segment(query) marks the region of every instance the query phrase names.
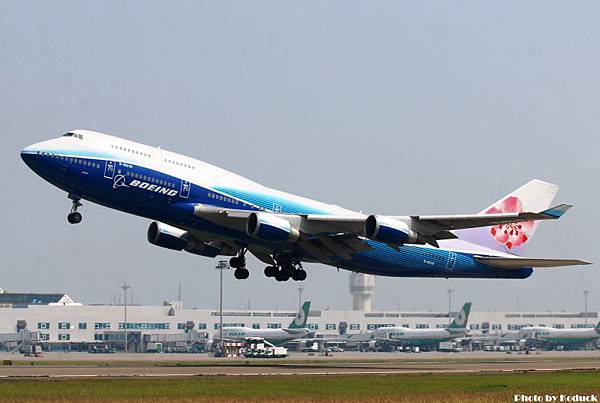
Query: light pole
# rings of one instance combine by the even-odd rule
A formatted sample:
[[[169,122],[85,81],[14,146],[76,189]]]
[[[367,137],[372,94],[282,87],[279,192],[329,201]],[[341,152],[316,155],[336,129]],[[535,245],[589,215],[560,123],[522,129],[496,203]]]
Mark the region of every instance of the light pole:
[[[223,329],[223,270],[227,270],[231,268],[225,260],[220,260],[215,268],[220,271],[220,281],[219,304],[219,308],[220,312],[219,313],[220,318],[219,333],[220,351],[221,357],[224,352]]]
[[[585,314],[585,324],[587,328],[588,320],[587,314],[588,310],[588,305],[587,303],[588,299],[588,295],[590,292],[590,290],[583,290],[584,298]]]
[[[452,321],[451,314],[451,296],[455,289],[448,288],[446,291],[448,294],[448,325],[450,325]]]
[[[132,286],[128,285],[127,286],[126,280],[123,285],[120,287],[123,289],[124,295],[124,344],[125,348],[124,348],[126,353],[128,352],[128,348],[127,327],[127,290]]]
[[[303,308],[302,307],[302,293],[305,289],[305,287],[300,287],[302,286],[298,287],[299,297],[299,309]]]

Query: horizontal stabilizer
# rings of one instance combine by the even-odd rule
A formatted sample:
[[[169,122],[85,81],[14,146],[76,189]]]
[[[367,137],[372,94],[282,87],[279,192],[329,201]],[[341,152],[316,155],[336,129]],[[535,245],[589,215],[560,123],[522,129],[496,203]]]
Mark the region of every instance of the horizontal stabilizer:
[[[552,218],[559,218],[571,208],[573,207],[573,205],[567,204],[561,204],[559,205],[545,210],[540,213],[541,214],[548,216]]]
[[[554,267],[570,266],[581,265],[586,265],[591,264],[591,262],[575,259],[550,259],[522,258],[514,257],[516,258],[494,257],[475,256],[476,260],[491,267],[502,269],[517,269],[535,267],[533,268]]]

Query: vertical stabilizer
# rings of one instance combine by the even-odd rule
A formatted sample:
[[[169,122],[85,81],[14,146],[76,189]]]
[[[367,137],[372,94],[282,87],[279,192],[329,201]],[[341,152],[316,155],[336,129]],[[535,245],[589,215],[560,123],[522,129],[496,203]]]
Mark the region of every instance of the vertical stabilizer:
[[[499,251],[520,255],[531,239],[537,227],[537,222],[533,221],[496,225],[492,227],[474,228],[455,231],[456,235],[462,240]],[[525,212],[538,212],[547,209],[551,204],[559,189],[558,185],[535,179],[530,181],[513,192],[499,200],[479,213],[483,214]]]
[[[288,328],[292,329],[297,328],[305,328],[311,303],[310,301],[306,301],[302,306],[302,307],[297,313],[293,320],[288,327]]]
[[[466,328],[471,307],[471,302],[466,302],[463,306],[461,310],[450,325],[449,328],[452,329],[462,328]]]

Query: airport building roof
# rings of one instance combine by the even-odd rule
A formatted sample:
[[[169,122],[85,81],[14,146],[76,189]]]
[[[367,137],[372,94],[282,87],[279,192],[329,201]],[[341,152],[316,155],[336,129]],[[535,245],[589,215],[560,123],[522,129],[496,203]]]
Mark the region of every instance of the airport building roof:
[[[14,305],[18,306],[20,305],[24,306],[33,305],[70,305],[75,303],[69,296],[64,293],[14,293],[1,290],[0,295],[0,305]]]

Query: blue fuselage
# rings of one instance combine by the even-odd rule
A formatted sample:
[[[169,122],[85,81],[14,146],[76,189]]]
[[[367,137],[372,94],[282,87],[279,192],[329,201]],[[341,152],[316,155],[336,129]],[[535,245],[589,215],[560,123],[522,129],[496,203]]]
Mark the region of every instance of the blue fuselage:
[[[240,210],[271,211],[292,214],[326,214],[311,206],[304,206],[300,203],[266,193],[249,193],[226,188],[202,186],[189,180],[139,165],[113,159],[108,155],[59,151],[54,152],[24,151],[21,156],[27,165],[45,180],[74,196],[114,209],[183,228],[191,228],[231,239],[237,244],[258,243],[276,250],[277,246],[250,237],[246,232],[227,228],[193,215],[194,205],[199,204]],[[504,270],[489,267],[475,260],[471,252],[449,250],[421,245],[405,245],[397,249],[380,242],[367,240],[371,250],[353,253],[350,258],[335,258],[327,264],[353,271],[389,276],[406,277],[481,278],[525,278],[531,276],[532,268]],[[300,259],[315,260],[306,254]]]

